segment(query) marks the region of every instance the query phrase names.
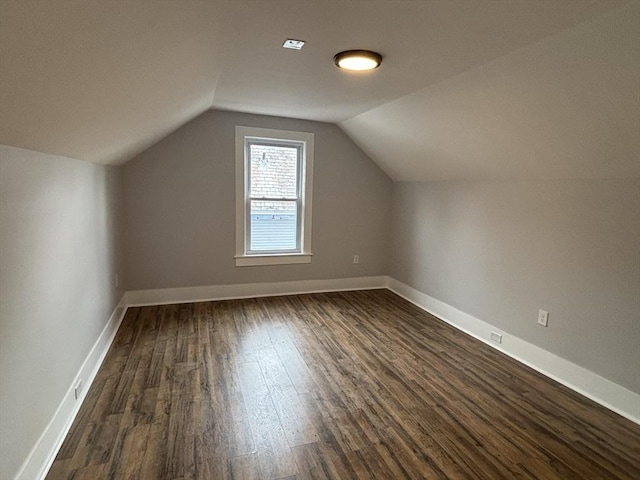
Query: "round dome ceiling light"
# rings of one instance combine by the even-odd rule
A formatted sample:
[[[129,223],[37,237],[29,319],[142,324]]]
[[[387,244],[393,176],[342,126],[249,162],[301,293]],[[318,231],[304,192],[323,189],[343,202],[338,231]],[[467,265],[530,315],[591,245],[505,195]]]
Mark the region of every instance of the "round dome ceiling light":
[[[334,57],[334,62],[337,67],[342,69],[354,71],[365,71],[377,68],[382,63],[382,56],[378,53],[366,50],[351,50],[338,53]]]

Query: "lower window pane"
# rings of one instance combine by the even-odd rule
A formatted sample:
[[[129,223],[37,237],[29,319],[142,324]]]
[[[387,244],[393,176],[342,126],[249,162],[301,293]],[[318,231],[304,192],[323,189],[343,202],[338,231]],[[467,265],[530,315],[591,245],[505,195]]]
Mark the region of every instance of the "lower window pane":
[[[297,247],[297,213],[295,201],[258,201],[252,200],[250,216],[250,251],[278,252],[282,250],[295,251]]]

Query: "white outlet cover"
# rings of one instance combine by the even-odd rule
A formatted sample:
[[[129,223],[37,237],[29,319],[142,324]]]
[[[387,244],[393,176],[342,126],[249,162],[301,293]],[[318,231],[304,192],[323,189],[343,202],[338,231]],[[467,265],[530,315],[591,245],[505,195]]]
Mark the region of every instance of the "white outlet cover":
[[[539,324],[546,327],[548,326],[548,323],[549,311],[539,310],[538,320],[538,324]]]

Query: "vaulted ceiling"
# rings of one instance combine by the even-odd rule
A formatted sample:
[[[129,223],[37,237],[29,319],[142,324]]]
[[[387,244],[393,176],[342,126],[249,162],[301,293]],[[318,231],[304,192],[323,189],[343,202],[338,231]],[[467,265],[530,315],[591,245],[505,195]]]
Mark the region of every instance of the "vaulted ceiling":
[[[118,164],[126,161],[207,109],[214,108],[338,123],[392,178],[399,180],[430,180],[480,178],[598,177],[640,175],[640,105],[637,98],[640,75],[640,3],[636,0],[393,0],[294,1],[288,0],[129,0],[120,2],[99,0],[1,0],[0,5],[0,143],[99,163]],[[370,74],[348,74],[333,67],[333,54],[352,47],[374,49],[384,56],[383,66]],[[286,37],[308,41],[300,52],[280,48]]]

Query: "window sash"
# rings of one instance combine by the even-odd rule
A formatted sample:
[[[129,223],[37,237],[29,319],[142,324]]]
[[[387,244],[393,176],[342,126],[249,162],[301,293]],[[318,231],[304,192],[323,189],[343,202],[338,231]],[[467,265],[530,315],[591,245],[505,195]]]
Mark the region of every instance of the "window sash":
[[[297,253],[302,253],[304,216],[303,193],[304,164],[305,146],[303,142],[260,139],[245,137],[244,161],[245,179],[245,193],[244,197],[245,209],[245,234],[244,251],[245,255],[261,255]],[[252,180],[251,175],[251,149],[252,145],[275,147],[296,148],[296,197],[267,197],[251,195]],[[295,203],[296,224],[295,229],[295,247],[288,249],[252,249],[252,201],[263,201]]]
[[[266,211],[262,216],[252,204],[263,200],[250,200],[247,215],[248,220],[247,231],[247,254],[260,255],[291,253],[300,253],[300,202],[296,200],[274,200],[282,204],[289,204],[294,207],[288,212]],[[291,243],[293,239],[293,244],[289,249],[285,246]],[[293,238],[291,238],[291,227],[293,227]],[[274,246],[279,248],[264,248],[269,246]]]

